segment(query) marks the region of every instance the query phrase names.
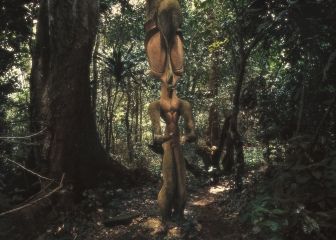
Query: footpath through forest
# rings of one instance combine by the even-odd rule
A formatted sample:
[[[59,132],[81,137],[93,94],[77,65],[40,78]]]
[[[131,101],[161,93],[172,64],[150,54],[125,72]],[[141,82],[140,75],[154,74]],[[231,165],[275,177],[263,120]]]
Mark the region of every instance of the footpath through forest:
[[[108,190],[108,187],[103,187],[94,191],[86,191],[84,199],[72,212],[62,213],[58,220],[48,227],[46,231],[32,235],[24,235],[12,228],[9,228],[7,233],[1,236],[9,236],[13,239],[38,239],[42,240],[67,239],[93,239],[111,239],[115,240],[142,239],[199,239],[222,240],[228,239],[233,240],[243,238],[244,231],[240,226],[234,193],[230,191],[229,180],[221,180],[219,184],[214,187],[204,183],[204,179],[196,180],[198,179],[189,179],[188,192],[188,200],[185,212],[186,217],[188,221],[181,226],[172,226],[168,233],[163,235],[155,232],[160,223],[160,214],[157,203],[157,195],[160,189],[161,182],[147,183],[143,185],[126,189]]]

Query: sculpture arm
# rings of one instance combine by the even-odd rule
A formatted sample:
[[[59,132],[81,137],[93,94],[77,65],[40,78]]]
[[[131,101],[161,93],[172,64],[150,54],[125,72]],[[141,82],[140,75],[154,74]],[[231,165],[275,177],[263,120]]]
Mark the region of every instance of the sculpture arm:
[[[182,100],[180,100],[180,105],[179,107],[181,115],[184,118],[187,135],[182,137],[182,141],[185,141],[191,143],[191,142],[195,142],[197,139],[197,137],[195,131],[195,126],[193,118],[192,109],[191,105],[189,102]]]
[[[172,139],[173,135],[166,136],[166,137],[162,135],[161,131],[160,120],[160,105],[159,100],[158,100],[149,104],[148,110],[150,117],[151,122],[154,135],[154,140],[153,138],[154,144],[155,145],[160,145],[165,142],[171,139]]]

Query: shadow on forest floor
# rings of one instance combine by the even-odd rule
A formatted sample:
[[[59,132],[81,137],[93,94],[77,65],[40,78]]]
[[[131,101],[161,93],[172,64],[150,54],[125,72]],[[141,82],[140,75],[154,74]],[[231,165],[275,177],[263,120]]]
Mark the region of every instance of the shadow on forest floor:
[[[234,198],[225,196],[229,189],[229,185],[228,181],[222,180],[219,185],[213,186],[191,187],[188,191],[188,200],[185,212],[186,217],[188,221],[181,226],[172,227],[169,231],[167,235],[159,235],[154,233],[156,228],[159,224],[160,214],[157,204],[157,195],[161,185],[151,183],[138,187],[134,187],[110,194],[110,198],[105,199],[95,191],[88,191],[86,199],[79,204],[73,211],[61,214],[58,220],[45,231],[33,236],[23,235],[14,229],[8,231],[6,239],[51,239],[49,240],[60,239],[106,239],[123,240],[132,239],[136,240],[151,239],[200,239],[223,240],[228,239],[233,240],[242,238],[243,231],[238,220],[238,211],[235,209]],[[119,216],[117,224],[112,221],[117,216]],[[0,234],[0,238],[5,237]],[[126,218],[130,215],[130,219]]]

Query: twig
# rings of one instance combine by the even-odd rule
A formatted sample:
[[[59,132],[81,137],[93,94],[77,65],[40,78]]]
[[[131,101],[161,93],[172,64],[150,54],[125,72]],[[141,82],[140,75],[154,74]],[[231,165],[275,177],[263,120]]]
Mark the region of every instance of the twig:
[[[30,206],[44,199],[49,197],[50,196],[54,193],[61,189],[63,186],[63,181],[65,173],[64,175],[64,172],[59,186],[46,195],[44,195],[44,196],[37,199],[27,204],[17,208],[1,213],[0,216],[1,216],[5,215],[9,213],[15,212],[22,209]]]
[[[37,193],[34,195],[30,197],[26,200],[17,206],[25,205],[24,204],[37,197],[42,194],[41,193],[41,192],[45,192],[45,190],[54,182],[50,182],[50,183]]]
[[[47,129],[45,128],[40,131],[31,135],[19,137],[20,136],[11,137],[6,136],[8,137],[0,137],[0,139],[24,139],[32,137],[40,134],[45,130]]]
[[[19,166],[19,167],[32,174],[39,177],[40,178],[52,181],[54,181],[54,179],[52,179],[42,176],[37,173],[33,172],[33,171],[26,168],[22,165],[12,160],[5,157],[3,158],[7,161],[9,161]]]

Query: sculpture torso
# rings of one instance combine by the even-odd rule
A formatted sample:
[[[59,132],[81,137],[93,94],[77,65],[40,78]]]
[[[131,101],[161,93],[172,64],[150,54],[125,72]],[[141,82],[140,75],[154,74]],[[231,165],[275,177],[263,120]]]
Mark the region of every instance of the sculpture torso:
[[[161,96],[160,102],[161,118],[165,121],[166,125],[164,136],[169,136],[169,134],[173,133],[173,137],[174,141],[179,141],[179,134],[178,121],[180,116],[179,109],[179,98],[178,98],[175,93],[172,99],[162,98]]]

